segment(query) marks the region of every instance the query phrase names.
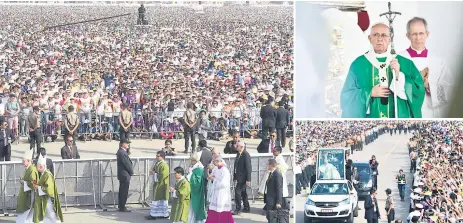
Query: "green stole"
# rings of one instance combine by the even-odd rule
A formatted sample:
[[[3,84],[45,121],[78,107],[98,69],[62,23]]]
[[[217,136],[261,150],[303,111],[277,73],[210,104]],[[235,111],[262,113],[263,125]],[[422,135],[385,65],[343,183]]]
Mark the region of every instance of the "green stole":
[[[205,200],[204,192],[205,182],[203,177],[204,173],[203,169],[201,168],[195,168],[192,172],[191,179],[190,177],[191,195],[191,202],[192,208],[195,214],[195,220],[198,221],[206,219]]]
[[[31,197],[32,191],[30,191],[24,192],[24,183],[20,184],[20,189],[17,202],[17,210],[16,208],[17,213],[23,213],[28,210],[31,209]],[[37,182],[39,178],[38,172],[35,166],[31,163],[29,167],[25,170],[24,175],[22,180],[25,182],[30,189],[34,190],[34,181]]]
[[[35,195],[34,208],[34,223],[39,223],[37,222],[43,221],[44,217],[46,214],[47,205],[49,196],[52,200],[53,208],[56,214],[56,217],[62,222],[64,222],[63,217],[59,196],[55,182],[54,176],[50,173],[48,169],[42,174],[37,184],[41,187],[43,191],[46,195],[40,196],[38,190]]]
[[[153,194],[154,198],[153,199],[154,201],[165,200],[169,200],[169,192],[168,188],[169,182],[169,167],[167,163],[163,160],[164,161],[159,161],[154,165],[153,169],[157,174],[157,180],[158,182],[153,183]]]

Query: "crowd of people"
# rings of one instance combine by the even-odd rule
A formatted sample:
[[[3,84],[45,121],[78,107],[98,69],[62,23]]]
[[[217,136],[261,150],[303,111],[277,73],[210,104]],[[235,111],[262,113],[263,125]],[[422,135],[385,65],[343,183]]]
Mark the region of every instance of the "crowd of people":
[[[0,31],[0,67],[2,75],[0,82],[0,95],[2,99],[0,114],[5,116],[14,135],[28,135],[26,121],[34,106],[40,109],[40,130],[47,140],[55,140],[64,130],[64,122],[70,106],[74,107],[79,119],[78,134],[100,139],[111,137],[118,137],[119,117],[123,104],[127,104],[133,119],[132,131],[136,136],[167,139],[182,138],[183,127],[180,122],[187,103],[194,102],[197,112],[206,111],[209,124],[210,139],[217,139],[235,129],[247,137],[259,137],[261,126],[260,109],[271,96],[275,102],[284,101],[284,105],[292,114],[293,62],[293,9],[289,7],[255,7],[243,6],[205,7],[202,14],[188,7],[145,6],[145,18],[150,26],[135,26],[137,6],[51,6],[3,5],[2,10],[2,25]],[[55,28],[45,27],[118,15],[132,13],[133,15]]]
[[[410,204],[410,213],[407,219],[410,222],[423,222],[454,223],[463,221],[463,176],[462,172],[463,160],[463,123],[460,121],[432,121],[423,123],[410,140],[409,149],[411,160],[411,171],[413,175],[412,187],[413,191]]]

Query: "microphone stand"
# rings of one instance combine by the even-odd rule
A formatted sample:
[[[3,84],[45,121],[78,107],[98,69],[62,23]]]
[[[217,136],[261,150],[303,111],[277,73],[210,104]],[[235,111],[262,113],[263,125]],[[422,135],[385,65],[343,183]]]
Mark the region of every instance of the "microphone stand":
[[[396,54],[393,41],[394,35],[393,22],[396,16],[401,14],[402,13],[398,12],[391,11],[391,2],[388,2],[388,8],[389,10],[387,12],[380,14],[380,18],[381,16],[385,16],[387,19],[389,23],[390,32],[391,38],[391,53],[394,59],[396,55]],[[398,112],[397,93],[394,93],[394,106],[395,118],[398,118]],[[399,77],[399,73],[397,72],[393,72],[395,79],[395,81],[393,81],[394,88],[397,92],[396,80],[397,81]]]

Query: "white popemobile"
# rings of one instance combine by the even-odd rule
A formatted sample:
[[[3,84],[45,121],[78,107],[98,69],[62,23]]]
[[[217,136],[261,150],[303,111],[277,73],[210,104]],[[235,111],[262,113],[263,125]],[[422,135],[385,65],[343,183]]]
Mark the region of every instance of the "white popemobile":
[[[344,222],[353,223],[354,221],[354,217],[358,217],[358,197],[357,192],[350,181],[345,178],[345,148],[325,149],[319,149],[317,164],[317,180],[311,189],[310,193],[307,198],[305,205],[304,218],[305,223],[310,223],[317,220],[321,221],[326,220],[343,220]]]

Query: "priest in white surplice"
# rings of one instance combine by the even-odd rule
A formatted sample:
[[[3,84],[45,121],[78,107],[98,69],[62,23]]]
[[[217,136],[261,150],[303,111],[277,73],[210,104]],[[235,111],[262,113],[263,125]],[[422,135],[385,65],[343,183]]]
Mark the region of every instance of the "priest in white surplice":
[[[424,18],[414,17],[407,24],[407,36],[411,43],[411,46],[399,54],[412,60],[422,75],[425,85],[426,93],[424,102],[422,106],[422,118],[445,118],[453,88],[453,83],[455,79],[445,62],[445,61],[428,52],[426,45],[426,41],[429,35],[428,24]]]
[[[214,160],[214,164],[218,167],[213,169],[212,174],[208,175],[208,179],[213,181],[212,191],[212,195],[210,201],[209,209],[207,215],[206,223],[234,223],[234,222],[231,210],[232,210],[231,195],[231,184],[230,186],[231,177],[229,169],[227,168],[223,159],[218,155]]]

